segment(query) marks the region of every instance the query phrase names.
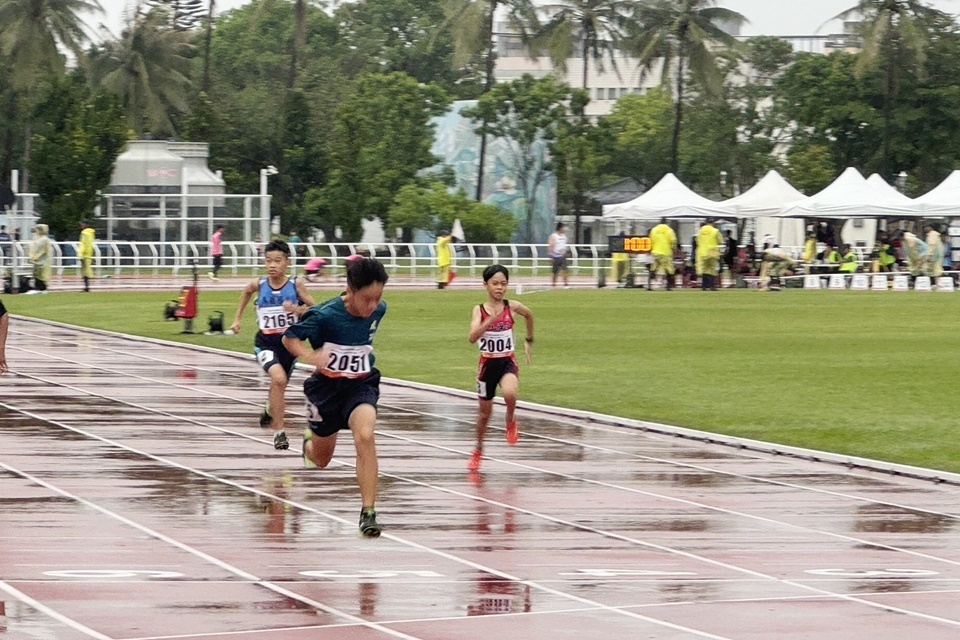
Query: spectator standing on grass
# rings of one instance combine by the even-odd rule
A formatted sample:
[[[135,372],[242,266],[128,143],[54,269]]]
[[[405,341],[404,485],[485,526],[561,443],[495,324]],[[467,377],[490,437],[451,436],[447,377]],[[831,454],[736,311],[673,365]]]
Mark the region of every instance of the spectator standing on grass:
[[[548,254],[552,262],[552,286],[556,287],[558,276],[562,274],[563,283],[565,288],[569,288],[569,283],[567,259],[568,249],[568,241],[565,231],[565,225],[562,223],[557,223],[555,232],[550,235],[548,239]]]
[[[943,271],[944,249],[938,225],[932,224],[928,224],[924,226],[925,235],[925,239],[928,248],[925,256],[924,273],[933,279],[937,278],[942,275]]]
[[[223,249],[222,244],[223,234],[225,227],[222,225],[217,225],[214,232],[211,237],[210,244],[210,253],[212,257],[212,271],[208,273],[208,277],[214,281],[219,281],[218,273],[223,264]]]
[[[735,267],[739,250],[739,244],[737,239],[732,236],[732,230],[726,230],[725,249],[723,257],[723,262],[731,277],[732,278],[735,272]]]
[[[653,264],[651,270],[651,278],[647,288],[651,289],[652,281],[654,276],[663,276],[665,290],[672,290],[675,283],[674,253],[677,245],[677,238],[675,232],[667,223],[666,218],[662,218],[660,223],[651,230],[649,236],[651,243],[651,254],[653,258]]]
[[[950,237],[947,232],[941,233],[941,240],[943,244],[943,257],[942,266],[944,271],[953,271],[953,264],[952,255],[953,249]],[[956,280],[955,274],[950,274],[955,280]]]
[[[84,220],[80,220],[80,226],[81,230],[80,234],[78,254],[80,261],[81,274],[83,279],[84,285],[83,292],[89,292],[90,281],[94,275],[92,265],[95,252],[95,230]]]
[[[923,275],[924,257],[928,249],[926,243],[911,232],[904,232],[902,238],[902,247],[907,268],[912,277]]]
[[[436,251],[436,257],[438,269],[438,289],[445,289],[453,280],[457,276],[451,271],[452,259],[452,246],[456,241],[449,230],[442,230],[437,234]]]
[[[34,229],[34,238],[30,245],[29,252],[29,259],[33,266],[33,289],[28,293],[46,293],[52,270],[52,244],[48,236],[48,224],[37,224]]]
[[[5,351],[9,320],[9,316],[5,307],[2,301],[0,301],[0,375],[8,371],[8,366],[6,360]]]
[[[701,283],[701,290],[717,291],[717,275],[719,264],[720,252],[719,248],[723,241],[718,229],[712,225],[712,220],[707,219],[704,223],[696,237],[696,267]]]

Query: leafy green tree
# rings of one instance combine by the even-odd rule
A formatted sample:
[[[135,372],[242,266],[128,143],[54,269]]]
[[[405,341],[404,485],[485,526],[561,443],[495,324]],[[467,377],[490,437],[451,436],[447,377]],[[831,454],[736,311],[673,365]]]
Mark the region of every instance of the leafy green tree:
[[[433,127],[429,120],[442,114],[449,103],[448,96],[438,87],[421,85],[413,78],[401,72],[385,75],[369,75],[360,78],[356,84],[354,94],[342,103],[337,111],[329,147],[330,151],[331,169],[327,185],[307,194],[307,206],[312,222],[324,230],[328,237],[333,237],[334,228],[340,226],[346,239],[358,239],[362,229],[361,221],[365,218],[385,218],[400,188],[415,181],[419,172],[436,164],[438,159],[430,152],[433,142]]]
[[[189,112],[189,102],[193,87],[191,76],[195,48],[191,43],[192,33],[165,28],[169,18],[163,9],[155,9],[144,15],[139,13],[124,31],[120,41],[108,42],[90,58],[95,83],[118,95],[123,102],[129,127],[141,135],[151,133],[160,137],[176,135],[172,119],[173,114]]]
[[[435,0],[361,0],[341,4],[333,16],[339,27],[339,34],[337,54],[348,74],[403,72],[426,84],[434,83],[460,98],[474,98],[478,93],[478,85],[469,69],[453,68],[453,40],[449,31],[437,31],[444,18],[443,5]]]
[[[38,192],[44,204],[43,220],[58,237],[63,238],[76,232],[79,220],[90,216],[98,202],[99,192],[109,184],[114,162],[126,143],[126,129],[123,122],[123,108],[116,96],[102,91],[92,94],[83,72],[77,71],[54,82],[41,98],[36,107],[39,122],[43,122],[35,137],[35,152],[31,164]]]
[[[631,94],[622,97],[615,103],[612,113],[604,118],[599,125],[609,138],[609,149],[610,163],[607,171],[617,176],[630,177],[649,188],[670,171],[670,135],[672,124],[673,103],[667,90],[657,87],[643,95]]]
[[[675,112],[670,154],[670,171],[677,174],[679,168],[679,151],[686,86],[688,82],[709,96],[719,96],[721,89],[723,76],[717,63],[715,49],[719,47],[733,48],[737,46],[736,40],[716,24],[721,21],[738,26],[747,20],[738,12],[714,6],[717,0],[650,0],[639,5],[636,12],[637,31],[632,37],[631,47],[643,68],[648,71],[656,67],[663,69],[662,80],[665,85],[674,80]]]
[[[525,73],[520,79],[498,85],[479,99],[477,106],[462,110],[462,116],[475,120],[479,125],[476,131],[479,135],[499,138],[507,142],[517,174],[517,185],[525,201],[525,236],[521,239],[531,243],[534,237],[534,212],[537,206],[537,191],[552,169],[551,163],[545,159],[548,151],[567,115],[567,104],[571,96],[570,88],[549,76],[539,79]]]
[[[581,88],[587,88],[589,61],[593,61],[602,72],[606,60],[616,69],[616,57],[619,53],[635,2],[624,0],[560,0],[559,3],[543,8],[551,14],[546,23],[539,27],[532,40],[534,46],[544,46],[556,69],[566,72],[566,61],[575,55],[579,57],[582,65],[582,79]]]
[[[455,66],[466,65],[479,60],[483,77],[482,94],[489,92],[494,85],[495,79],[494,74],[496,62],[496,39],[494,31],[494,20],[498,13],[503,13],[510,27],[524,39],[528,39],[528,34],[538,23],[535,6],[531,0],[444,0],[445,19],[438,32],[448,32],[453,35],[454,49],[453,61]],[[478,156],[478,173],[476,199],[482,201],[487,137],[481,134]]]
[[[519,221],[512,215],[492,205],[479,203],[468,198],[463,190],[452,194],[444,183],[436,182],[426,186],[408,184],[400,189],[393,204],[388,213],[385,227],[392,229],[401,227],[406,233],[418,228],[436,234],[442,229],[451,229],[455,220],[460,220],[466,238],[471,242],[509,242]]]
[[[840,14],[836,18],[845,19],[857,14],[863,17],[862,27],[863,49],[858,59],[857,74],[861,77],[873,68],[881,68],[883,77],[883,116],[881,174],[887,178],[891,177],[890,163],[893,138],[897,135],[894,113],[903,75],[915,75],[923,71],[926,53],[928,23],[942,13],[917,0],[860,0],[855,6]]]
[[[29,116],[34,88],[41,79],[58,77],[64,73],[65,61],[61,48],[71,52],[78,58],[83,58],[83,48],[87,39],[80,13],[102,11],[98,0],[0,0],[0,61],[15,95],[5,116],[13,122],[23,113],[24,135],[23,162],[26,168],[23,177],[23,190],[29,190],[32,122]],[[12,153],[13,145],[7,142],[3,166],[9,166],[13,163]]]
[[[830,150],[825,144],[802,144],[792,148],[788,154],[786,179],[796,188],[807,195],[813,195],[831,184],[838,174],[834,165]]]
[[[882,114],[870,103],[864,83],[855,73],[856,57],[852,54],[837,52],[827,56],[808,54],[800,54],[796,61],[776,83],[776,98],[786,117],[795,124],[791,132],[795,143],[821,145],[829,149],[834,162],[834,176],[847,167],[855,166],[869,172],[875,164],[877,150],[881,148]]]
[[[574,238],[577,243],[581,242],[580,224],[582,215],[596,213],[596,205],[587,194],[591,189],[601,186],[601,175],[610,158],[604,154],[603,138],[599,128],[584,113],[590,96],[584,89],[572,90],[569,107],[571,116],[560,124],[552,149],[554,170],[557,177],[558,189],[558,212],[574,215]]]

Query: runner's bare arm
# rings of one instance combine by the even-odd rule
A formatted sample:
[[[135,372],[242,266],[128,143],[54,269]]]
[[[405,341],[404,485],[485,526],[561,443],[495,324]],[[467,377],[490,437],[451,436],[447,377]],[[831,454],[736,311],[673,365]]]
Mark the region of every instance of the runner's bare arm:
[[[259,280],[253,280],[243,290],[235,317],[230,329],[235,333],[241,332],[242,317],[244,310],[249,302],[257,292],[259,288]]]

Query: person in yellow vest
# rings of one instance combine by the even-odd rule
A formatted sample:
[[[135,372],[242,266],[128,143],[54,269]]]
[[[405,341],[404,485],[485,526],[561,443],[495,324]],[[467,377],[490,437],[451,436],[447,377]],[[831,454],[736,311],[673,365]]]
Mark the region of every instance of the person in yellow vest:
[[[625,253],[612,253],[611,258],[610,277],[612,281],[618,284],[622,282],[628,271],[630,259],[629,255]]]
[[[701,282],[701,289],[717,291],[717,274],[720,254],[719,247],[723,242],[719,230],[712,225],[712,220],[708,219],[701,227],[697,236],[696,261],[696,270]]]
[[[817,253],[816,248],[816,237],[812,232],[808,232],[805,242],[804,251],[802,257],[804,263],[808,265],[812,263],[816,257]]]
[[[37,224],[34,228],[34,238],[30,245],[29,252],[29,259],[33,266],[33,289],[27,293],[46,293],[51,276],[53,251],[52,244],[48,236],[48,224]]]
[[[84,292],[89,292],[90,279],[93,278],[93,268],[92,268],[94,253],[95,231],[85,220],[81,220],[80,223],[81,232],[78,253],[80,260],[81,273],[84,283]]]
[[[675,283],[674,253],[677,243],[677,238],[675,232],[667,223],[666,218],[662,218],[660,223],[650,231],[649,236],[651,243],[651,254],[653,258],[653,265],[651,271],[651,280],[646,288],[651,289],[653,276],[663,276],[666,290],[672,290]]]
[[[854,273],[857,271],[859,264],[858,257],[856,253],[849,244],[844,244],[842,248],[840,263],[838,270],[841,273]]]
[[[451,245],[456,241],[448,230],[441,230],[437,236],[436,253],[438,269],[438,289],[445,289],[452,281],[455,276],[451,271],[452,257],[452,250]]]
[[[871,266],[871,272],[878,273],[892,272],[892,268],[896,261],[896,256],[886,233],[882,232],[878,236],[873,252]]]

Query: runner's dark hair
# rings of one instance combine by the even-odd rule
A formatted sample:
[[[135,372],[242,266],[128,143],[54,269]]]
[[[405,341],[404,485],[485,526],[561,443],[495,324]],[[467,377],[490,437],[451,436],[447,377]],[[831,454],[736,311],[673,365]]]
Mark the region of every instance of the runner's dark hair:
[[[483,272],[483,279],[484,283],[488,282],[492,277],[498,273],[502,273],[509,282],[509,273],[506,267],[502,265],[498,264],[494,264],[487,267]]]
[[[388,277],[385,269],[381,263],[373,258],[359,258],[350,261],[347,267],[347,285],[354,290],[358,290],[368,286],[374,283],[381,283],[386,284]]]

